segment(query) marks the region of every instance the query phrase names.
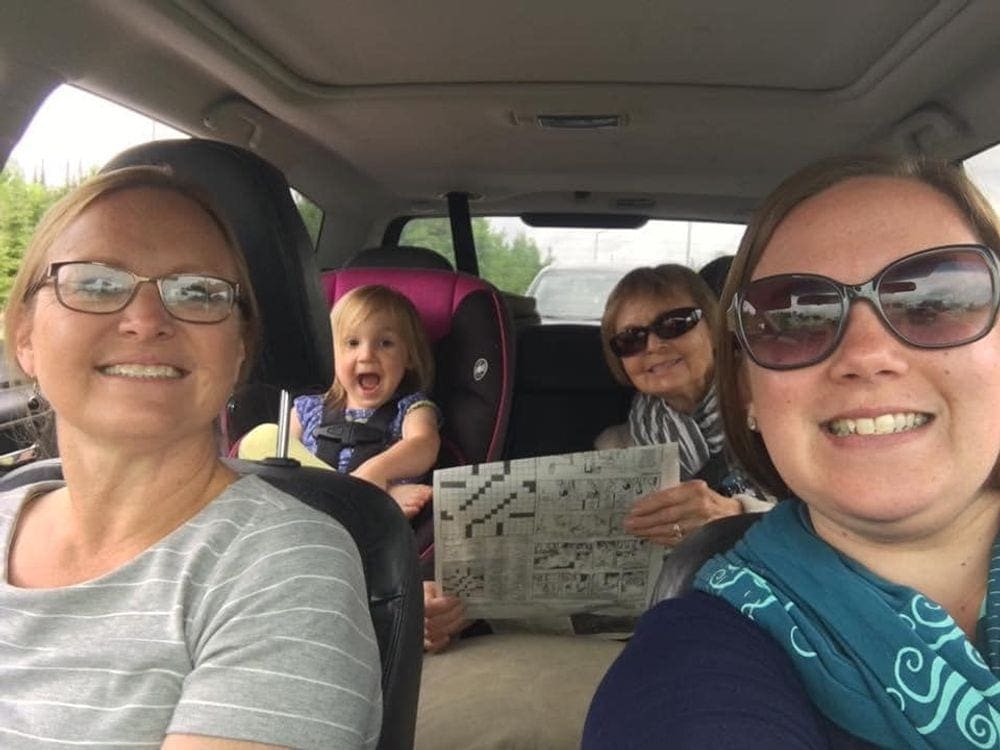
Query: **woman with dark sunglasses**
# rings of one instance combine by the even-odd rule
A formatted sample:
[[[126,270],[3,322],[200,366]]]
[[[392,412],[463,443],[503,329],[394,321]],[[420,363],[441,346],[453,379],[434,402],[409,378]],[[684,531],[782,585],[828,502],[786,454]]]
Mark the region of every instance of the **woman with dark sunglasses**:
[[[718,336],[720,398],[730,445],[755,478],[785,500],[755,524],[731,550],[711,559],[698,571],[693,592],[659,604],[644,616],[630,645],[605,677],[589,713],[584,747],[843,748],[855,747],[988,748],[1000,745],[1000,374],[998,224],[991,206],[958,169],[946,164],[871,158],[834,160],[807,169],[786,181],[759,209],[742,242],[721,302],[729,311],[729,328]]]
[[[163,168],[135,167],[102,174],[71,192],[43,218],[15,279],[5,313],[6,352],[52,408],[65,481],[42,482],[0,493],[0,746],[97,746],[183,748],[376,747],[381,723],[380,658],[367,603],[364,573],[353,539],[339,523],[253,476],[239,476],[219,459],[214,421],[252,359],[259,322],[246,263],[231,231],[205,197]]]
[[[662,545],[671,547],[683,540],[684,536],[711,520],[752,510],[768,510],[772,505],[756,498],[743,478],[729,466],[724,449],[724,438],[713,376],[715,368],[712,335],[720,320],[718,302],[713,292],[696,272],[682,265],[668,264],[634,269],[623,277],[609,295],[601,323],[604,357],[615,380],[636,390],[627,422],[632,445],[677,443],[682,484],[647,495],[636,503],[626,521],[626,530]]]

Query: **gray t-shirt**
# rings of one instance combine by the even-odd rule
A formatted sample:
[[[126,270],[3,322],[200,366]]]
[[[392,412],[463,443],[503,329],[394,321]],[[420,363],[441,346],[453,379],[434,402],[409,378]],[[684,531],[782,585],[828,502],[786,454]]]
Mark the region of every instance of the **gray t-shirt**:
[[[0,747],[39,748],[94,746],[105,748],[158,748],[168,733],[200,734],[301,748],[375,748],[381,724],[380,658],[369,613],[363,573],[355,542],[338,522],[251,476],[239,479],[188,522],[121,567],[86,583],[51,589],[26,589],[8,585],[7,561],[14,524],[25,499],[61,485],[49,482],[0,494],[0,573]]]

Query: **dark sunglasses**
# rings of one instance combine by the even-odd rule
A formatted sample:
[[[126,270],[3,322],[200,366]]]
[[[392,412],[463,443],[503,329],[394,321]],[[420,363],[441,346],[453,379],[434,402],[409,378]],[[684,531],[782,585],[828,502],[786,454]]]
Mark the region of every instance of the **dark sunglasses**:
[[[197,273],[181,273],[155,277],[143,277],[124,269],[97,262],[52,262],[45,277],[29,291],[29,296],[51,281],[54,285],[57,300],[66,308],[80,312],[96,314],[111,314],[123,309],[133,300],[141,283],[154,283],[163,305],[169,315],[184,322],[204,324],[218,323],[228,318],[239,297],[239,285],[221,278]]]
[[[646,349],[649,334],[653,332],[660,340],[667,340],[679,337],[693,329],[703,317],[703,311],[699,308],[687,307],[669,310],[658,315],[648,326],[630,327],[612,336],[609,341],[610,349],[620,358],[638,355]]]
[[[951,245],[919,251],[890,263],[867,282],[850,286],[824,276],[808,274],[783,274],[755,280],[736,293],[728,312],[728,324],[751,359],[761,367],[778,370],[802,368],[822,361],[835,350],[842,338],[851,304],[857,300],[868,300],[890,332],[906,344],[923,349],[949,348],[971,343],[985,336],[995,325],[1000,304],[1000,272],[996,256],[981,245]]]

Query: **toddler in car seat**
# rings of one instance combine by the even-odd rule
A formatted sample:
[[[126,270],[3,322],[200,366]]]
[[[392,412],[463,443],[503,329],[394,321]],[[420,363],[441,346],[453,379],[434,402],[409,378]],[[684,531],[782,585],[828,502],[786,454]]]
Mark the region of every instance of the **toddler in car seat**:
[[[294,401],[291,418],[291,436],[302,443],[289,451],[293,458],[304,449],[334,470],[367,480],[390,493],[410,519],[430,500],[431,487],[421,482],[436,462],[440,443],[438,410],[427,394],[432,385],[434,360],[418,313],[408,298],[387,286],[369,285],[350,290],[334,306],[330,314],[334,346],[335,380],[327,394],[301,396]],[[240,456],[248,459],[255,450],[248,445],[257,442],[250,434],[241,443]]]

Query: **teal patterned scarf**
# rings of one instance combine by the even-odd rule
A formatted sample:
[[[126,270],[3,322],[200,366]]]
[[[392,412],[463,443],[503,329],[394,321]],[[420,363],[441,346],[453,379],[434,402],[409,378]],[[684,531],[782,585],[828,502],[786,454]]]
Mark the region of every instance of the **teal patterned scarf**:
[[[997,603],[1000,593],[993,571],[1000,571],[1000,545],[994,543],[984,622],[980,622],[982,656],[943,608],[914,590],[886,581],[832,548],[816,536],[801,502],[785,500],[754,525],[731,551],[713,558],[697,573],[694,587],[724,599],[774,637],[791,657],[815,706],[831,720],[850,733],[880,746],[916,748],[1000,748],[1000,612]]]

